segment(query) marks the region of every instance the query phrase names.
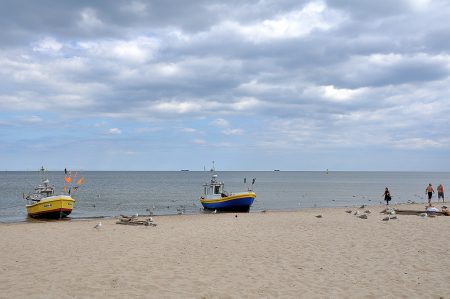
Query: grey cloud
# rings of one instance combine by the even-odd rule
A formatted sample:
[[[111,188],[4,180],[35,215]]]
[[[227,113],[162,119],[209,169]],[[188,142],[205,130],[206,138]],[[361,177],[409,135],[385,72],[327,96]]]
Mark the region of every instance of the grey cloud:
[[[303,123],[311,123],[314,128],[311,132],[321,139],[330,138],[336,144],[347,138],[341,135],[350,130],[354,139],[368,129],[376,131],[380,120],[373,116],[386,114],[390,119],[396,117],[399,123],[407,124],[402,139],[417,133],[417,127],[406,113],[401,113],[402,108],[422,103],[423,99],[409,90],[421,87],[422,97],[431,95],[435,100],[448,98],[448,90],[436,88],[438,83],[447,82],[449,74],[448,61],[435,56],[448,50],[448,31],[426,14],[414,13],[405,1],[358,1],[354,3],[342,1],[327,1],[329,5],[347,18],[341,24],[328,30],[317,30],[304,36],[275,39],[259,43],[247,40],[235,32],[218,28],[223,21],[232,20],[242,25],[253,24],[302,7],[307,2],[281,1],[244,2],[196,1],[187,4],[183,1],[151,1],[142,3],[130,1],[109,2],[103,1],[1,1],[0,8],[2,16],[0,38],[5,46],[1,54],[0,105],[12,102],[12,97],[22,97],[28,103],[46,104],[50,110],[60,112],[70,109],[86,117],[121,117],[130,120],[178,118],[188,120],[213,112],[219,114],[245,113],[257,118],[279,120],[284,118],[293,119],[292,127],[301,131]],[[91,52],[80,45],[87,42],[106,43],[106,49],[115,42],[129,42],[140,36],[154,38],[157,46],[144,49],[144,57],[133,61]],[[367,89],[364,93],[346,101],[333,101],[318,92],[308,94],[307,90],[319,90],[326,85],[338,89]],[[80,30],[80,16],[87,8],[92,10],[104,26],[94,26],[89,30]],[[61,50],[54,53],[32,51],[47,36],[62,44]],[[153,106],[166,102],[171,107],[185,102],[196,107],[182,113],[177,109],[157,110]],[[234,104],[245,98],[254,99],[255,104],[248,110],[238,110]],[[373,56],[398,57],[387,64],[373,62]],[[276,129],[289,131],[285,135],[312,142],[316,137],[290,136],[289,124]],[[391,122],[379,130],[380,135],[389,136]],[[172,34],[175,29],[185,35],[186,39],[177,39]],[[450,13],[444,11],[436,16],[441,21]],[[441,118],[444,111],[432,111],[433,117]],[[408,102],[400,104],[394,102],[398,98],[409,98]],[[439,133],[439,126],[432,123],[426,123]],[[377,133],[366,134],[368,140]],[[422,115],[410,112],[415,117]],[[69,106],[79,102],[79,106]]]

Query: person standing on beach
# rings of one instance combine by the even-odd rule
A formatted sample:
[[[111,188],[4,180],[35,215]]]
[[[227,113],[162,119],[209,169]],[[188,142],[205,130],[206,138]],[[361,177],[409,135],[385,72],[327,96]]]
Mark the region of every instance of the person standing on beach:
[[[428,203],[431,204],[431,201],[432,195],[434,192],[434,190],[431,183],[427,186],[427,187],[425,191],[426,194],[428,194]]]
[[[439,203],[439,199],[442,198],[443,202],[445,202],[444,199],[444,192],[442,184],[439,184],[438,188],[437,186],[438,196],[438,201]]]
[[[385,202],[386,200],[386,205],[389,205],[389,201],[391,200],[391,197],[389,189],[386,187],[383,195],[384,197]]]

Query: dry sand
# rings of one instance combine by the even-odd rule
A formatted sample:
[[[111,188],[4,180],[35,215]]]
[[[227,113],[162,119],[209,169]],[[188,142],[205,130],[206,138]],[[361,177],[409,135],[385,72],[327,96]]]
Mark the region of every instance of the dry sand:
[[[291,298],[450,298],[450,217],[423,218],[409,215],[398,215],[399,220],[381,221],[386,216],[379,213],[385,206],[368,207],[372,212],[365,220],[345,212],[348,208],[315,209],[292,212],[275,212],[240,214],[208,214],[153,217],[158,227],[116,225],[116,219],[101,220],[103,225],[99,231],[93,228],[99,220],[4,224],[0,224],[0,298],[257,298],[268,297]],[[423,209],[424,205],[403,205],[402,208]],[[324,217],[315,218],[319,213]]]

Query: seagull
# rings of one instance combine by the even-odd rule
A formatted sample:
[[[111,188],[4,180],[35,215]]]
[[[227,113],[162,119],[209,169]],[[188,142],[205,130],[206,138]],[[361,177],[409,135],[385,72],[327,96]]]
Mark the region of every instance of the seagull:
[[[382,221],[389,221],[390,217],[388,216],[384,218],[383,217]]]
[[[390,219],[398,219],[396,215],[392,216],[391,215]]]
[[[322,215],[320,214],[318,215],[314,216],[317,218],[322,218]]]
[[[149,218],[148,219],[149,222],[153,222],[153,218],[151,217]]]
[[[368,216],[365,214],[358,216],[359,218],[364,219],[368,219]]]
[[[359,215],[360,213],[358,209],[357,211],[355,211],[354,215]]]
[[[93,227],[98,230],[102,227],[102,223],[100,222]]]
[[[136,218],[138,218],[139,214],[137,213],[133,216]]]
[[[421,213],[419,216],[423,218],[428,217],[428,214],[426,213]]]
[[[352,213],[352,211],[350,210],[346,210],[346,213]]]
[[[361,209],[364,209],[365,207],[364,203],[363,205],[360,206]]]
[[[367,214],[371,214],[371,211],[370,210],[366,210],[365,213]]]
[[[216,209],[211,213],[216,214],[217,213],[217,209]]]

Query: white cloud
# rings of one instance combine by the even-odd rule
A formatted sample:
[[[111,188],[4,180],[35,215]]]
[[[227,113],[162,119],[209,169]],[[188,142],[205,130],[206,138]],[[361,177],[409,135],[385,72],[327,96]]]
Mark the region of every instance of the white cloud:
[[[183,114],[201,111],[202,108],[200,103],[194,102],[185,102],[170,101],[166,102],[161,102],[154,104],[153,109],[162,113],[168,113]]]
[[[255,79],[248,82],[242,83],[237,89],[242,91],[247,92],[254,94],[262,94],[270,92],[278,92],[283,93],[290,92],[294,92],[296,91],[296,87],[288,83],[284,82],[281,84],[272,84],[259,82],[259,81]]]
[[[244,131],[241,129],[236,129],[228,128],[230,129],[226,129],[222,131],[223,134],[228,135],[243,135]]]
[[[409,4],[412,9],[416,11],[423,11],[425,10],[431,5],[432,1],[433,0],[405,0],[407,4]]]
[[[297,10],[276,16],[272,19],[267,19],[255,24],[245,25],[232,21],[225,22],[221,25],[222,29],[235,32],[247,39],[258,43],[272,40],[303,37],[310,34],[315,30],[321,30],[325,31],[337,26],[344,18],[336,12],[329,10],[324,2],[320,1],[313,1],[305,5],[301,10]]]
[[[49,37],[48,37],[41,40],[33,47],[33,51],[40,52],[47,52],[52,53],[60,51],[62,49],[63,45],[54,39]]]
[[[177,65],[173,63],[159,63],[154,66],[155,70],[155,71],[164,76],[173,76],[178,75],[182,72],[181,68]]]
[[[327,85],[329,86],[323,86],[322,89],[323,97],[332,101],[340,102],[344,102],[352,100],[355,97],[361,94],[364,90],[363,88],[355,89],[336,88],[332,85]]]
[[[397,140],[393,140],[392,142],[394,146],[394,147],[402,149],[414,149],[419,150],[417,149],[435,148],[439,148],[448,147],[448,138],[447,140],[441,140],[441,142],[433,140],[430,139],[417,137],[418,138],[408,138]],[[442,141],[444,142],[443,144]]]
[[[221,128],[223,128],[222,132],[224,135],[231,136],[243,135],[244,131],[242,129],[236,128],[232,128],[232,127],[229,121],[225,120],[226,119],[218,118],[220,119],[216,119],[211,123],[215,126]]]
[[[194,133],[198,131],[199,130],[197,130],[193,128],[185,127],[187,128],[181,128],[180,130],[181,132],[190,133]]]
[[[152,59],[155,55],[159,47],[158,39],[141,36],[134,39],[126,40],[115,40],[93,41],[83,41],[78,43],[79,47],[87,52],[88,54],[98,58],[105,58],[118,59],[125,62],[142,63]]]
[[[108,133],[114,135],[118,135],[122,134],[122,130],[118,128],[110,128],[108,131]]]
[[[252,110],[257,108],[261,106],[262,102],[259,100],[255,98],[251,97],[244,97],[235,102],[231,104],[232,108],[233,109],[239,111],[244,111],[251,112]]]

